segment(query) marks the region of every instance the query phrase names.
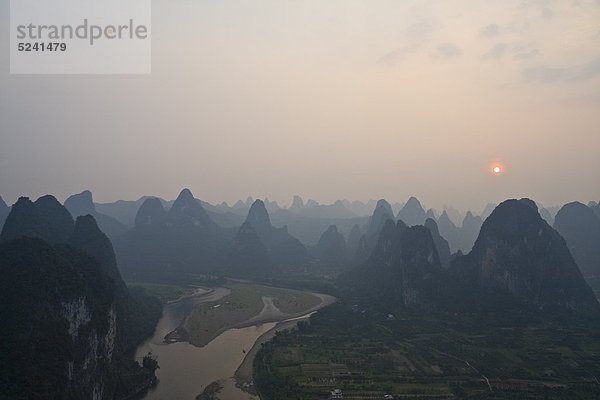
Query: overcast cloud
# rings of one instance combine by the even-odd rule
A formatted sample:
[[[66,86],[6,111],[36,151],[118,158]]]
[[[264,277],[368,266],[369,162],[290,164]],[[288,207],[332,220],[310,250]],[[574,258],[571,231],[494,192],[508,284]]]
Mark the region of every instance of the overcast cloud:
[[[600,90],[600,7],[599,1],[365,1],[253,1],[157,0],[153,2],[153,64],[150,76],[10,76],[7,35],[0,35],[0,193],[10,204],[20,195],[38,196],[49,192],[61,197],[90,188],[98,201],[136,198],[147,193],[173,199],[184,185],[205,201],[232,201],[251,195],[288,203],[296,193],[325,202],[340,198],[404,200],[411,194],[438,208],[445,204],[480,210],[485,203],[527,195],[551,206],[576,199],[600,201],[600,117],[598,97]],[[492,178],[486,169],[496,159],[506,163],[506,175]],[[0,30],[8,30],[9,0],[0,0]]]

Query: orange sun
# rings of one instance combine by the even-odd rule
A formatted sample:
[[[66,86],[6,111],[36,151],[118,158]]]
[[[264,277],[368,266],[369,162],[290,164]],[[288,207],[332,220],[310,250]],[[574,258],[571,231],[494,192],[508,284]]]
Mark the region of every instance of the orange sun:
[[[505,169],[504,165],[502,163],[496,162],[497,163],[493,163],[490,168],[493,175],[496,176],[502,175],[504,173]]]

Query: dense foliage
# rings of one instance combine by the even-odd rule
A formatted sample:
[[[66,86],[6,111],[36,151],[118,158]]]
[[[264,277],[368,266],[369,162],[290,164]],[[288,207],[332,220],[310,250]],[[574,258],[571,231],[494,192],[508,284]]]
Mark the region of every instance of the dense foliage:
[[[68,211],[51,196],[45,196],[34,203],[23,197],[13,207],[0,238],[0,316],[5,328],[0,331],[0,399],[126,399],[148,388],[155,380],[156,365],[145,363],[145,367],[133,361],[133,354],[137,346],[152,333],[162,311],[160,302],[140,290],[128,291],[121,278],[110,241],[98,227],[92,216],[79,217],[74,225]]]

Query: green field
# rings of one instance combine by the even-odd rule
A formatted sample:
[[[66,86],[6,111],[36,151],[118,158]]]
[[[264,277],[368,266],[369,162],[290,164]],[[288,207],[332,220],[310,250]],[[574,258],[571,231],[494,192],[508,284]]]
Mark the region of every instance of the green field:
[[[132,282],[127,284],[130,287],[140,287],[144,288],[147,294],[157,298],[164,304],[178,299],[183,296],[190,295],[195,291],[195,288],[184,285],[176,285],[162,284],[148,283]]]
[[[300,314],[320,304],[322,300],[308,293],[290,289],[280,288],[244,283],[236,283],[228,286],[232,292],[227,296],[217,301],[202,304],[196,307],[188,317],[183,326],[187,340],[197,346],[204,346],[225,330],[247,321],[261,312],[264,306],[263,297],[272,298],[275,306],[284,314]],[[271,320],[280,320],[280,315],[275,315]]]
[[[399,398],[403,395],[413,398],[530,399],[600,399],[600,332],[597,321],[593,326],[573,325],[568,328],[550,323],[539,323],[522,326],[489,326],[478,321],[440,315],[408,314],[397,312],[394,319],[346,305],[340,304],[327,307],[311,318],[310,324],[300,323],[298,331],[278,335],[260,351],[255,360],[255,380],[264,400],[326,398],[327,392],[340,387],[346,395],[365,396],[382,396],[388,392]]]

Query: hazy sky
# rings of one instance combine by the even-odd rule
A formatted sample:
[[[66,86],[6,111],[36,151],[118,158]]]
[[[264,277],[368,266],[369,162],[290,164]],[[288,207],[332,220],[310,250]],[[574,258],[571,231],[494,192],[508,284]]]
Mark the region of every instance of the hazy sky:
[[[8,33],[9,0],[0,0],[0,53],[0,193],[10,204],[20,195],[56,194],[62,201],[68,194],[91,188],[97,201],[134,199],[147,193],[173,199],[182,187],[190,187],[197,197],[210,201],[232,201],[251,195],[289,203],[295,193],[327,203],[339,198],[359,199],[382,198],[399,202],[414,194],[429,206],[453,205],[477,210],[505,198],[529,196],[550,206],[573,200],[600,200],[600,1],[465,1],[398,1],[249,0],[245,1],[153,0],[153,74],[146,76],[9,76]],[[489,164],[498,159],[506,165],[506,174],[496,177],[489,174]]]

